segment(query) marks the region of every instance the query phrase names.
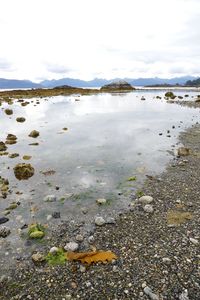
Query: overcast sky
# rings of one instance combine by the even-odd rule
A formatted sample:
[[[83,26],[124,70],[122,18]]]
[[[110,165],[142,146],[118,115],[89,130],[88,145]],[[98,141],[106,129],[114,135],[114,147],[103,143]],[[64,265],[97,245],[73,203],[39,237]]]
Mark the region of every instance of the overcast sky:
[[[200,76],[200,0],[0,0],[0,78],[7,78],[28,79],[36,81],[47,79],[69,77],[89,80],[95,77],[103,78],[128,77],[134,78],[141,77],[170,77],[186,75]]]

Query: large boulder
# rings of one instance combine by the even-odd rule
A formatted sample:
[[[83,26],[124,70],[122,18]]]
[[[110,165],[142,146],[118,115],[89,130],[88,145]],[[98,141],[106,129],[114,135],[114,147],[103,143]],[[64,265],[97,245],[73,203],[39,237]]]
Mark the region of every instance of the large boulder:
[[[112,91],[110,92],[115,91],[131,91],[136,89],[133,87],[127,82],[123,80],[118,80],[120,81],[116,81],[106,85],[102,86],[100,90],[103,91],[109,91],[107,92]]]

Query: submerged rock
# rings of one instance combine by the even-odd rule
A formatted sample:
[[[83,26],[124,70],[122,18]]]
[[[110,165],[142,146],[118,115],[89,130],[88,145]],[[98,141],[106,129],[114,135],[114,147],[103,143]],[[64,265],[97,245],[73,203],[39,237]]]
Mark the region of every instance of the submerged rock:
[[[152,205],[148,204],[146,204],[143,209],[144,209],[145,212],[149,213],[153,213],[154,210]]]
[[[23,117],[18,117],[17,116],[16,121],[21,123],[25,122],[26,119]]]
[[[12,115],[13,114],[13,110],[11,109],[5,109],[4,112],[8,115]]]
[[[35,130],[34,130],[30,132],[29,137],[36,138],[40,135],[39,131]]]
[[[11,153],[13,154],[9,154],[8,157],[10,158],[14,158],[19,157],[19,154],[17,153]]]
[[[5,217],[0,217],[0,224],[1,224],[5,223],[9,221],[9,218]]]
[[[153,202],[153,197],[146,195],[141,197],[137,200],[141,203],[144,204],[149,204]]]
[[[44,201],[47,202],[55,202],[57,199],[55,195],[48,195],[44,197]]]
[[[18,180],[26,180],[33,176],[34,175],[34,171],[35,171],[31,164],[19,163],[21,164],[17,164],[14,168],[14,172],[15,176]]]
[[[131,86],[128,82],[121,80],[119,81],[113,82],[109,84],[102,86],[100,90],[103,91],[128,91],[135,90],[135,88]]]
[[[8,236],[10,233],[10,229],[4,226],[0,227],[0,237],[4,238]]]
[[[4,143],[9,144],[11,145],[16,143],[17,142],[17,138],[16,135],[12,134],[8,134],[6,140],[6,142]]]
[[[45,260],[44,254],[43,256],[42,254],[38,252],[34,254],[31,256],[31,257],[34,262],[41,262]]]
[[[6,151],[7,149],[7,147],[4,142],[0,141],[0,151]]]

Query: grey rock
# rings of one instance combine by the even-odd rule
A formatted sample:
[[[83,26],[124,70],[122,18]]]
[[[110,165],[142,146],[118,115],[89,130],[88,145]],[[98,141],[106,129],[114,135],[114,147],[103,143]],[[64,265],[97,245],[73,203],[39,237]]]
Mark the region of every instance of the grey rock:
[[[106,204],[107,200],[103,198],[100,198],[96,200],[97,204],[102,205],[102,204]]]
[[[102,217],[96,217],[95,219],[95,223],[97,226],[101,226],[105,224],[106,222],[104,218]]]
[[[76,236],[76,240],[79,242],[81,242],[85,239],[84,238],[81,234],[77,234]]]
[[[150,298],[148,299],[155,300],[159,300],[159,297],[155,294],[152,292],[151,287],[150,289],[147,285],[144,289],[144,293]]]
[[[60,212],[56,212],[58,211],[52,213],[52,217],[56,219],[60,218]]]
[[[116,222],[114,218],[112,217],[108,217],[106,221],[107,224],[115,224]]]
[[[0,228],[0,237],[4,238],[8,236],[10,233],[11,232],[10,229],[4,226],[3,226],[1,227]]]
[[[95,236],[89,236],[88,239],[89,244],[93,244],[95,240],[94,237]]]
[[[146,205],[145,205],[143,209],[144,209],[145,212],[149,213],[153,213],[154,210],[152,205],[148,204]]]
[[[198,240],[193,238],[189,238],[190,242],[195,245],[198,245],[199,243],[199,241]]]
[[[77,250],[79,247],[78,243],[74,242],[70,242],[66,244],[64,248],[66,251],[72,251],[72,252]]]
[[[80,272],[83,273],[86,271],[86,267],[82,265],[80,265]]]
[[[179,300],[189,300],[188,293],[187,289],[185,289],[179,296]]]
[[[47,202],[55,202],[57,199],[55,195],[48,195],[44,197],[44,201]]]
[[[138,199],[139,202],[143,204],[149,204],[153,202],[153,197],[146,195],[147,196],[143,196]]]

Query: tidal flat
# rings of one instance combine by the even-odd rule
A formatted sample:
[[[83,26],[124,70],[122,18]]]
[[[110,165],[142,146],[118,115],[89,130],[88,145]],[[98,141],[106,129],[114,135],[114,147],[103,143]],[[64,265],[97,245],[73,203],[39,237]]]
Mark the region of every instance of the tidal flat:
[[[4,297],[19,296],[15,299],[26,296],[47,299],[31,257],[34,252],[47,252],[53,246],[63,247],[67,242],[76,241],[82,251],[88,249],[91,244],[100,249],[104,248],[113,250],[118,254],[119,264],[108,266],[96,266],[85,272],[81,280],[79,268],[72,276],[69,263],[66,276],[73,277],[77,287],[69,286],[61,291],[64,298],[67,293],[73,299],[93,297],[100,294],[94,280],[104,269],[103,282],[106,292],[101,291],[101,300],[107,295],[111,282],[107,276],[111,278],[123,297],[145,297],[144,288],[149,286],[165,299],[173,299],[187,288],[187,284],[179,284],[175,281],[177,269],[172,273],[174,280],[173,290],[168,298],[165,288],[169,283],[167,278],[165,283],[161,275],[155,278],[155,282],[150,279],[159,265],[166,276],[171,272],[163,266],[163,258],[168,258],[170,263],[174,262],[176,249],[180,248],[179,238],[199,240],[196,225],[187,231],[187,221],[195,225],[198,213],[195,202],[189,199],[190,193],[182,190],[185,186],[193,194],[196,185],[191,189],[180,182],[185,181],[185,176],[194,176],[190,167],[194,166],[199,154],[199,146],[195,137],[199,136],[198,126],[199,120],[198,91],[175,91],[174,93],[185,101],[196,103],[194,107],[183,106],[166,99],[164,90],[142,90],[126,93],[109,93],[58,95],[48,98],[33,97],[29,99],[14,98],[1,104],[0,119],[1,140],[7,148],[0,152],[1,178],[8,181],[7,190],[2,180],[3,191],[0,201],[0,217],[9,219],[0,226],[6,226],[10,231],[6,237],[0,238],[0,264],[3,275],[20,274],[20,265],[27,269],[27,275],[19,280],[19,293],[15,287],[11,293],[9,279],[4,281]],[[174,211],[178,203],[183,212],[190,212],[192,217],[187,219],[185,225],[180,224],[177,230],[167,225],[167,212]],[[31,177],[24,180],[17,179],[14,169],[19,164],[29,164],[35,169]],[[43,224],[46,235],[40,240],[29,239],[28,228],[33,223]],[[49,266],[50,277],[46,278],[43,264],[39,267],[46,281],[52,282],[52,299],[62,299],[55,297],[54,283],[58,281],[59,267],[52,270]],[[136,201],[143,195],[153,196],[153,210],[146,211]],[[177,156],[177,149],[181,146],[188,146],[193,149],[192,154],[183,159]],[[121,280],[125,277],[122,268],[124,262],[126,272],[135,276],[135,284],[129,279]],[[192,256],[187,259],[193,261],[197,259],[196,248],[191,250],[192,242],[187,242]],[[32,288],[27,281],[33,271],[38,281]],[[162,242],[167,231],[176,236],[171,240]],[[163,173],[170,161],[174,173]],[[99,216],[106,222],[99,227],[94,220]],[[181,133],[194,125],[196,126],[182,138],[178,138]],[[141,257],[129,254],[134,251],[143,253]],[[188,284],[192,292],[196,291],[197,285]],[[90,282],[83,293],[84,280]],[[138,271],[137,275],[131,268],[132,263]],[[77,241],[77,235],[84,237],[81,241]],[[24,122],[17,122],[17,118],[24,118]],[[155,262],[155,254],[162,262]],[[172,246],[174,239],[179,246]],[[12,114],[5,113],[8,109],[12,110]],[[149,259],[149,270],[145,259]],[[26,290],[22,288],[24,279]],[[89,290],[90,284],[96,288]],[[7,143],[10,139],[16,143]],[[89,278],[93,273],[92,283]],[[188,202],[192,205],[187,209]],[[61,276],[61,283],[65,278]],[[170,178],[163,177],[169,174]],[[195,168],[194,175],[198,173]],[[184,263],[181,268],[186,268]],[[183,275],[188,274],[188,269]],[[31,134],[34,130],[37,134]]]

